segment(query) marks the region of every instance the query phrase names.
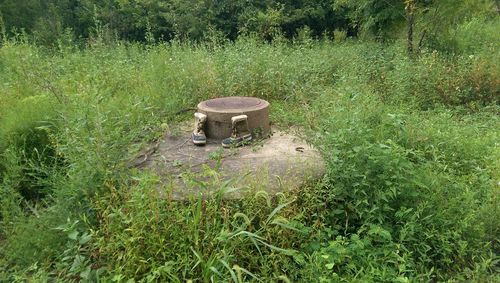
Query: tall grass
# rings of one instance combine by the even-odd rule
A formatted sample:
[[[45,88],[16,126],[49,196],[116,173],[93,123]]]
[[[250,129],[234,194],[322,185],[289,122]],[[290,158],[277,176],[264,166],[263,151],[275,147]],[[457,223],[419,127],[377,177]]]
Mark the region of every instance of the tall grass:
[[[77,49],[44,50],[24,42],[6,41],[0,49],[0,165],[1,182],[0,277],[11,281],[60,279],[67,281],[198,281],[408,281],[451,280],[496,281],[499,216],[497,196],[500,167],[499,79],[498,48],[493,46],[489,53],[474,47],[456,55],[427,51],[411,59],[404,54],[404,45],[348,41],[341,43],[327,41],[265,44],[249,37],[233,43],[197,45],[176,42],[146,46],[122,43]],[[293,193],[272,197],[260,192],[239,201],[222,200],[219,195],[206,200],[196,199],[176,203],[156,196],[157,176],[127,168],[127,161],[147,143],[162,136],[162,131],[191,116],[177,113],[203,99],[233,95],[255,96],[270,100],[272,121],[277,127],[300,126],[306,138],[320,150],[329,165],[325,179]],[[213,187],[230,188],[232,183],[220,182],[215,168],[206,168]]]

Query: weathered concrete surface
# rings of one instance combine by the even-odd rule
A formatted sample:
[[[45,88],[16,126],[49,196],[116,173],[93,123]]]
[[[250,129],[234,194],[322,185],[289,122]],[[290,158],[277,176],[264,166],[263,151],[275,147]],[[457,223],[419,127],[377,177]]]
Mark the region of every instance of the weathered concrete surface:
[[[325,171],[324,161],[318,152],[299,138],[291,134],[279,133],[274,133],[272,137],[240,148],[223,149],[219,142],[209,141],[205,147],[194,146],[190,140],[190,131],[183,131],[176,135],[168,134],[152,149],[137,158],[135,162],[135,167],[145,170],[151,170],[160,176],[163,185],[159,189],[163,196],[179,200],[195,196],[211,194],[219,190],[222,185],[229,189],[238,188],[233,192],[226,192],[224,196],[228,198],[239,198],[250,190],[264,190],[271,194],[275,194],[281,191],[300,188],[305,182],[317,180],[322,177]]]
[[[269,104],[267,101],[253,97],[224,97],[212,99],[199,103],[197,107],[199,112],[207,115],[207,120],[205,132],[207,137],[216,140],[221,140],[230,136],[231,134],[231,118],[235,116],[244,114],[248,116],[248,126],[250,131],[254,137],[267,137],[270,133],[269,110]]]

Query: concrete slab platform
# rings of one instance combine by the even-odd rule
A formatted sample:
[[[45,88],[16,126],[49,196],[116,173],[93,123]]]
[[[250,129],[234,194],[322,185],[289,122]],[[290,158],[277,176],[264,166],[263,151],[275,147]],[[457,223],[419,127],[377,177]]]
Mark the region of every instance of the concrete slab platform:
[[[321,178],[325,172],[325,165],[320,153],[295,135],[289,133],[275,132],[271,137],[240,148],[223,149],[219,142],[210,141],[204,146],[194,146],[190,139],[191,131],[184,130],[176,134],[166,134],[163,139],[143,152],[134,162],[134,167],[144,170],[150,170],[159,176],[163,185],[159,188],[160,195],[177,200],[181,200],[200,195],[205,196],[216,193],[223,187],[228,190],[224,193],[224,198],[240,198],[250,191],[265,191],[272,195],[287,190],[293,190],[299,188],[308,182]]]

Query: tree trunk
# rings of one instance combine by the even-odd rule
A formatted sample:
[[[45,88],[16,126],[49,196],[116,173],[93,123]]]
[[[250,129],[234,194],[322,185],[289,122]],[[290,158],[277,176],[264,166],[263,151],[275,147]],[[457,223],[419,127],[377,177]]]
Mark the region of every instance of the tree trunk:
[[[424,29],[420,37],[420,39],[417,46],[417,52],[420,52],[421,49],[424,41],[425,36],[426,36],[427,31],[428,30]]]
[[[413,39],[414,19],[414,11],[415,5],[413,0],[407,0],[405,10],[406,10],[406,14],[407,34],[407,50],[409,54],[412,54],[414,49],[413,44]]]

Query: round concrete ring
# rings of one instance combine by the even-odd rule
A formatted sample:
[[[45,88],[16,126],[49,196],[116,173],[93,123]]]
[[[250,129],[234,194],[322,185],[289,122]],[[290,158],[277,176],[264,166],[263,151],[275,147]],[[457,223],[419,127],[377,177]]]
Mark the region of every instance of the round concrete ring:
[[[205,131],[207,138],[218,140],[221,140],[230,136],[231,134],[231,117],[244,114],[248,116],[248,126],[254,137],[266,137],[270,134],[269,111],[269,104],[267,101],[253,97],[223,97],[204,101],[198,104],[198,111],[206,115],[207,115],[207,123]]]

